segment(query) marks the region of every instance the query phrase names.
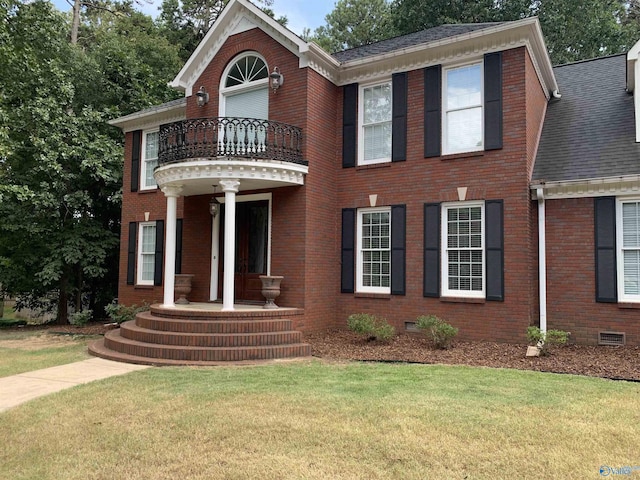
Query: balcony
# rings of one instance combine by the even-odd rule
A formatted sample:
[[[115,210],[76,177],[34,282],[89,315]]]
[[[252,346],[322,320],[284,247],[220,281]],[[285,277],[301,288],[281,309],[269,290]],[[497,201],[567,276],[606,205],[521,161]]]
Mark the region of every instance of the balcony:
[[[158,163],[162,165],[198,159],[229,158],[290,162],[302,165],[309,164],[302,159],[301,144],[301,129],[287,124],[268,120],[245,118],[219,117],[192,119],[161,125],[159,133],[159,146]]]
[[[308,161],[304,160],[301,149],[302,130],[295,126],[269,120],[247,118],[220,117],[191,119],[161,125],[159,132],[158,166],[155,170],[154,175],[159,186],[172,185],[182,185],[186,196],[211,192],[211,186],[217,179],[234,178],[240,180],[242,190],[298,185],[304,185],[304,177],[308,172]]]

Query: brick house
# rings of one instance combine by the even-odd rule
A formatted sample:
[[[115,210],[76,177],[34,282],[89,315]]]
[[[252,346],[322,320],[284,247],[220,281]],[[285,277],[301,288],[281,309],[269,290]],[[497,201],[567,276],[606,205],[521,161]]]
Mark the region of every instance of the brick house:
[[[446,25],[331,55],[296,36],[246,0],[232,0],[171,84],[186,97],[111,121],[125,132],[125,152],[119,296],[120,303],[158,302],[151,311],[112,335],[94,354],[134,361],[163,357],[169,362],[235,360],[309,354],[304,348],[284,350],[283,332],[309,332],[344,327],[349,313],[368,312],[385,317],[400,332],[411,329],[418,315],[437,314],[459,328],[460,339],[524,342],[528,325],[568,329],[580,344],[608,340],[639,344],[640,261],[637,244],[617,244],[616,231],[624,231],[624,238],[640,232],[640,165],[632,95],[638,52],[552,68],[537,18],[502,23]],[[261,275],[284,276],[277,310],[260,310]],[[189,307],[174,304],[174,274],[193,274]],[[250,322],[272,323],[286,319],[275,340],[236,337],[260,330]],[[246,352],[220,354],[218,349],[236,346]],[[223,332],[231,338],[208,340],[188,335],[216,336]],[[289,336],[289,345],[303,345],[299,336]],[[207,345],[192,354],[184,353],[194,345]]]

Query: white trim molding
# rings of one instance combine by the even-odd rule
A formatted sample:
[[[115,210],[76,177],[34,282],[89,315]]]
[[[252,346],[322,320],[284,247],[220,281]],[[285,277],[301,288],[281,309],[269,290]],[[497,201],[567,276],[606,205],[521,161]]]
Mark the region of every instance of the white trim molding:
[[[562,181],[550,182],[538,181],[530,185],[532,200],[538,200],[537,189],[543,189],[545,200],[569,198],[582,198],[606,196],[629,195],[635,195],[640,194],[640,175],[609,177]]]

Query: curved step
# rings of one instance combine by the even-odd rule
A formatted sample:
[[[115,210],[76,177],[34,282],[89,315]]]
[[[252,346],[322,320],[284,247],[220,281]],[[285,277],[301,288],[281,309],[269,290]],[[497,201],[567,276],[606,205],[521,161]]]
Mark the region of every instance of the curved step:
[[[215,334],[153,330],[139,326],[134,320],[121,324],[120,331],[120,337],[145,343],[178,346],[213,347],[263,346],[300,343],[302,339],[302,332],[289,330],[260,332],[254,333],[219,333]]]
[[[284,345],[219,347],[211,347],[164,345],[151,344],[122,337],[119,330],[114,330],[106,333],[104,339],[104,348],[133,356],[154,359],[172,360],[186,362],[200,361],[213,362],[218,362],[277,359],[295,357],[304,357],[312,355],[310,345],[302,343],[296,343]]]
[[[279,318],[291,316],[298,316],[304,313],[304,309],[291,308],[263,309],[259,307],[249,310],[241,309],[230,311],[200,309],[196,304],[186,305],[177,305],[171,308],[167,308],[157,304],[150,305],[150,312],[153,316],[168,318],[178,318],[194,320],[204,320],[213,321],[217,320],[244,319],[248,318],[252,319],[263,318]]]
[[[151,312],[143,312],[137,314],[135,322],[139,327],[151,330],[170,332],[203,333],[214,334],[249,333],[274,332],[287,331],[292,330],[292,320],[277,318],[262,318],[258,319],[250,318],[239,319],[235,318],[228,319],[208,320],[187,318],[163,317]]]
[[[144,365],[161,366],[215,366],[234,365],[238,364],[243,365],[250,365],[261,364],[272,361],[275,359],[265,360],[249,360],[232,362],[226,361],[190,361],[143,357],[119,352],[105,348],[104,344],[104,340],[98,340],[88,345],[89,354],[102,358],[114,361]],[[282,361],[288,361],[305,360],[311,357],[306,356],[304,357],[292,357],[278,360]]]

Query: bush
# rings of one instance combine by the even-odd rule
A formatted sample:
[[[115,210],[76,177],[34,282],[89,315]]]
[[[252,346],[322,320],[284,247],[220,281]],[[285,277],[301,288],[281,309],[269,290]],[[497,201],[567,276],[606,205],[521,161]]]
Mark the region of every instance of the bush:
[[[448,323],[434,315],[430,315],[428,316],[421,316],[417,318],[416,327],[423,331],[427,337],[431,340],[436,348],[443,349],[448,349],[451,345],[453,338],[458,334],[458,328],[454,327]]]
[[[91,318],[93,314],[92,310],[83,310],[83,311],[71,313],[68,318],[70,324],[76,326],[83,326],[87,324]]]
[[[359,334],[367,336],[369,340],[389,341],[395,334],[395,328],[386,321],[386,319],[380,318],[370,314],[363,313],[349,315],[347,323],[349,329]]]
[[[549,349],[553,347],[566,344],[571,333],[560,330],[547,330],[546,335],[541,331],[539,327],[533,326],[529,326],[527,330],[527,337],[530,344],[539,347],[541,356],[549,353]]]
[[[144,301],[142,305],[138,306],[134,304],[130,306],[113,302],[105,306],[105,311],[113,322],[119,324],[135,319],[135,317],[138,313],[150,310],[150,305]]]

